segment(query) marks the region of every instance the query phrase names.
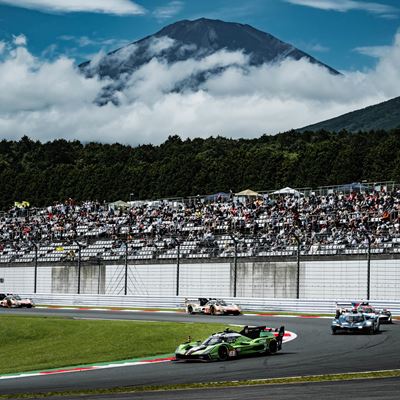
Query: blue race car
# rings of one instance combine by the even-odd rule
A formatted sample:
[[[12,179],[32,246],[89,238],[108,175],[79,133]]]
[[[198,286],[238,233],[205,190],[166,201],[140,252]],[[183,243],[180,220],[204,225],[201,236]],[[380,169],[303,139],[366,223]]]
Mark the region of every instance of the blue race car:
[[[346,312],[336,316],[333,320],[331,325],[332,335],[340,332],[349,333],[363,333],[374,334],[379,332],[380,325],[378,317],[368,317],[362,313],[357,313]]]

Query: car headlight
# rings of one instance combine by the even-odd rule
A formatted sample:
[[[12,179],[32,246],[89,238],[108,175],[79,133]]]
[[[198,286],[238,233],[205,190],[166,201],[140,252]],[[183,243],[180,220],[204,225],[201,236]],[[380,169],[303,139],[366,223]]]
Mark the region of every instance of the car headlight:
[[[366,324],[367,326],[371,326],[372,324],[372,322],[371,321],[367,321]]]

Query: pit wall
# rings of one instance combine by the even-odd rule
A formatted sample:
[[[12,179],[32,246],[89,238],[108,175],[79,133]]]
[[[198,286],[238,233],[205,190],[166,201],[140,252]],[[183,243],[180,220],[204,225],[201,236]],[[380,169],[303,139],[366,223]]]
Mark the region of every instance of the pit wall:
[[[128,265],[126,282],[128,295],[148,296],[176,296],[233,297],[235,290],[235,262],[202,262],[200,263],[181,263],[178,268],[176,264],[142,264]],[[368,269],[366,260],[332,260],[328,261],[302,261],[300,265],[299,288],[299,299],[358,299],[367,298]],[[238,260],[236,272],[236,296],[250,298],[296,298],[298,277],[296,261],[250,261]],[[81,269],[79,290],[81,294],[125,295],[125,274],[126,266],[122,264],[99,264],[97,265],[82,265]],[[400,260],[379,259],[370,261],[370,298],[377,300],[400,300]],[[78,265],[38,265],[36,293],[71,294],[78,294]],[[34,293],[34,266],[8,265],[0,267],[0,293]]]

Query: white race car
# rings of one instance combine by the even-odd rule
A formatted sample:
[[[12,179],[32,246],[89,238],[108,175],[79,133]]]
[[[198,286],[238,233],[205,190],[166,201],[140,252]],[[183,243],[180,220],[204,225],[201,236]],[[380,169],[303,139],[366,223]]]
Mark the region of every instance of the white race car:
[[[34,302],[30,299],[28,298],[21,298],[20,296],[12,294],[9,294],[3,298],[0,302],[0,306],[2,307],[13,308],[20,308],[24,307],[31,308],[35,306]]]
[[[185,298],[185,304],[186,312],[192,314],[199,313],[213,315],[240,315],[241,311],[240,307],[235,304],[227,304],[224,300],[220,299],[212,298],[207,298],[189,299]]]

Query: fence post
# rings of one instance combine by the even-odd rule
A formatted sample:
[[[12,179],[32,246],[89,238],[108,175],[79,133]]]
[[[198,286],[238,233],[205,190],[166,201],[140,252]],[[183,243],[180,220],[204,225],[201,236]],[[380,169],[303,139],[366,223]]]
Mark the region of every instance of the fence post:
[[[176,296],[179,296],[180,275],[180,243],[178,239],[175,239],[177,247],[177,260],[176,279]]]
[[[126,297],[128,290],[128,242],[126,241],[124,242],[125,246],[125,277],[124,290],[124,294]]]
[[[78,283],[77,294],[80,294],[81,278],[81,252],[82,244],[77,241],[74,242],[78,245]]]
[[[230,236],[234,243],[234,273],[233,292],[233,297],[236,297],[237,295],[237,258],[238,242],[236,238],[231,234]]]
[[[297,281],[296,294],[296,298],[299,299],[300,297],[300,259],[301,243],[299,235],[294,232],[292,232],[293,235],[296,240],[297,244],[297,255],[296,253],[297,259]]]
[[[364,234],[367,239],[368,243],[367,262],[367,299],[370,300],[371,274],[371,239],[368,233],[366,231]]]
[[[38,260],[38,246],[36,243],[32,242],[35,249],[35,256],[34,273],[34,292],[36,295],[37,291],[37,278]]]

